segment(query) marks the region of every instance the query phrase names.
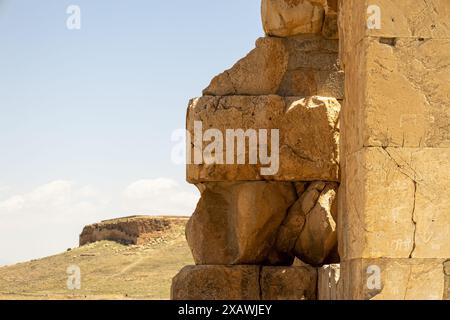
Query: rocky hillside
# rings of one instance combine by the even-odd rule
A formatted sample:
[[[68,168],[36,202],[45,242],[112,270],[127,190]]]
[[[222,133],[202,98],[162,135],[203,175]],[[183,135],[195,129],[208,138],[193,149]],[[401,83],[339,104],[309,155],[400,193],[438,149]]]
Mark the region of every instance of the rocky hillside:
[[[182,267],[193,263],[184,235],[187,218],[147,217],[132,217],[107,221],[85,228],[82,234],[87,235],[91,231],[100,231],[96,235],[98,241],[71,250],[61,254],[12,266],[0,267],[0,299],[169,299],[171,280]],[[101,239],[101,235],[120,235],[120,230],[128,230],[138,226],[144,231],[146,241],[141,240],[139,245],[128,245],[119,238],[113,241]],[[67,271],[70,266],[78,267],[81,275],[81,289],[69,290],[67,284],[69,277]],[[153,229],[141,227],[150,225],[157,226]],[[100,232],[107,229],[111,232]]]
[[[161,238],[165,237],[174,230],[185,227],[187,220],[183,217],[165,217],[143,216],[131,216],[118,219],[108,220],[98,223],[86,226],[83,230],[80,236],[80,246],[91,243],[103,240],[115,241],[124,244],[142,245],[157,241]]]

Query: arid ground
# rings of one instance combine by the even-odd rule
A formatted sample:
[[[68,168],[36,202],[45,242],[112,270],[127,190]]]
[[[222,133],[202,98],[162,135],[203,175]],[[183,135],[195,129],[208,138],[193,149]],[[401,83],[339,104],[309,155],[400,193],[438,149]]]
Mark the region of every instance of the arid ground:
[[[101,241],[68,251],[54,256],[6,267],[0,267],[0,299],[169,299],[171,280],[183,266],[193,264],[192,257],[184,236],[184,228],[180,226],[171,230],[166,234],[143,246],[127,246],[108,241]],[[77,265],[81,270],[81,290],[68,290],[67,285],[68,276],[66,270],[71,265]]]

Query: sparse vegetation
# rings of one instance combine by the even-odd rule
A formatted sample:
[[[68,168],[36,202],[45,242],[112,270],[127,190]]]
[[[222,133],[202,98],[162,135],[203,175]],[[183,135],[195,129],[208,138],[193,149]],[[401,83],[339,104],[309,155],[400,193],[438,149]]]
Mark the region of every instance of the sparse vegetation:
[[[54,256],[6,267],[0,267],[0,299],[169,299],[171,280],[183,266],[193,264],[192,257],[184,236],[184,226],[178,226],[169,231],[163,236],[147,244],[139,246],[127,246],[115,242],[103,241],[94,243]],[[81,270],[81,290],[68,290],[66,285],[68,277],[66,270],[70,265],[78,265]]]

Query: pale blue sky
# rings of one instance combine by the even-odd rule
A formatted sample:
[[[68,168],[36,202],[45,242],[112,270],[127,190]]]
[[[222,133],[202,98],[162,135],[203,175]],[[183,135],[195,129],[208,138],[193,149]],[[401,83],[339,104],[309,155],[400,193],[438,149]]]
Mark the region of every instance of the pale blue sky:
[[[171,163],[171,134],[175,129],[184,127],[188,98],[200,95],[212,77],[230,66],[254,47],[254,42],[262,33],[259,10],[260,0],[177,0],[165,1],[143,0],[114,1],[102,0],[0,0],[0,256],[0,260],[13,262],[55,253],[76,245],[78,235],[83,225],[102,219],[133,214],[190,214],[198,193],[184,182],[185,168]],[[66,9],[71,3],[81,7],[81,30],[67,30],[66,25]]]

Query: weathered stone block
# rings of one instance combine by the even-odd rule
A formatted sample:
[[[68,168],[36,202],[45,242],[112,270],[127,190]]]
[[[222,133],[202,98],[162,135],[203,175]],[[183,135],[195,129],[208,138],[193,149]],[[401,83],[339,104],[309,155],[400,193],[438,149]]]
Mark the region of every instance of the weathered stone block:
[[[280,252],[290,253],[305,262],[315,266],[321,265],[337,250],[337,233],[336,229],[337,213],[337,196],[338,184],[318,181],[310,184],[307,189],[290,209],[287,216],[279,230],[276,243],[276,249]]]
[[[450,39],[450,33],[450,2],[446,0],[426,0],[422,1],[412,0],[401,0],[397,1],[387,0],[346,0],[340,2],[340,37],[342,44],[344,64],[347,60],[352,59],[351,50],[364,38],[371,37],[394,38],[419,38]]]
[[[382,257],[397,258],[445,258],[450,256],[450,244],[448,237],[450,230],[450,149],[380,148],[366,148],[348,157],[346,161],[341,192],[346,194],[339,200],[344,202],[341,206],[339,221],[339,250],[344,261],[359,258],[378,258]]]
[[[317,270],[311,267],[288,267],[284,268],[280,267],[263,267],[261,271],[261,284],[262,300],[316,300]]]
[[[272,94],[276,93],[286,71],[289,58],[289,54],[282,38],[261,38],[256,41],[256,48],[249,53],[246,57],[238,61],[232,68],[213,78],[209,86],[203,92],[204,95],[257,95]]]
[[[346,100],[342,115],[343,147],[348,155],[366,146],[425,147],[450,147],[450,107],[450,82],[448,78],[450,71],[450,40],[441,40],[399,39],[392,42],[381,39],[366,39],[359,43],[352,55],[353,59],[346,66]]]
[[[318,266],[324,263],[336,249],[337,245],[337,200],[338,183],[327,183],[321,191],[317,200],[311,208],[305,200],[303,204],[304,209],[312,208],[307,212],[305,224],[296,243],[294,250],[294,254],[303,261],[312,265]]]
[[[343,99],[344,83],[344,73],[341,71],[316,70],[305,68],[296,69],[287,71],[277,93],[282,96],[310,96],[315,95],[327,97],[334,97],[338,99]]]
[[[250,266],[217,266],[209,265],[207,266],[188,266],[182,269],[178,275],[172,280],[171,297],[172,300],[289,300],[316,300],[317,269],[309,267],[272,267]]]
[[[339,118],[340,104],[333,98],[314,97],[304,98],[283,98],[279,96],[237,96],[217,97],[207,96],[192,100],[189,105],[187,117],[187,128],[191,137],[190,151],[192,163],[187,165],[187,180],[192,183],[199,183],[209,181],[247,181],[264,180],[287,181],[313,181],[318,180],[339,181]],[[215,136],[220,135],[213,143],[211,137],[203,139],[203,129],[215,129]],[[237,158],[234,152],[240,138],[245,149],[237,152]],[[271,158],[265,160],[261,157],[261,153]],[[196,127],[196,123],[201,123],[202,128]],[[211,151],[211,146],[216,146],[214,152]],[[206,131],[204,136],[209,136]],[[226,155],[231,151],[231,156]]]
[[[343,99],[344,92],[343,88],[344,80],[338,60],[338,40],[327,40],[319,36],[312,36],[304,37],[300,36],[286,39],[269,37],[259,39],[256,43],[256,48],[238,62],[230,69],[215,77],[210,84],[204,91],[204,95],[224,96],[229,95],[263,95],[278,94],[282,96],[307,96],[318,95]]]
[[[342,295],[341,299],[350,300],[442,300],[445,296],[445,286],[444,259],[358,259],[341,263],[341,277],[338,285],[342,291]]]
[[[318,269],[318,284],[317,288],[318,300],[338,300],[342,298],[342,294],[338,290],[338,284],[340,277],[340,264],[334,264],[332,265],[326,265]]]
[[[301,34],[313,34],[321,32],[325,14],[326,0],[262,0],[261,14],[264,30],[267,35],[281,37],[286,37]]]
[[[201,264],[229,265],[242,264],[262,264],[267,260],[275,242],[278,229],[286,216],[288,208],[294,203],[297,198],[293,183],[263,182],[225,182],[223,183],[203,183],[204,190],[198,205],[186,228],[187,239],[190,246],[196,263]],[[291,265],[293,258],[287,257],[288,261],[270,261],[274,264],[282,264]]]
[[[171,295],[171,300],[260,300],[260,288],[259,279],[260,267],[256,266],[187,266],[181,270],[179,274],[172,280]]]

